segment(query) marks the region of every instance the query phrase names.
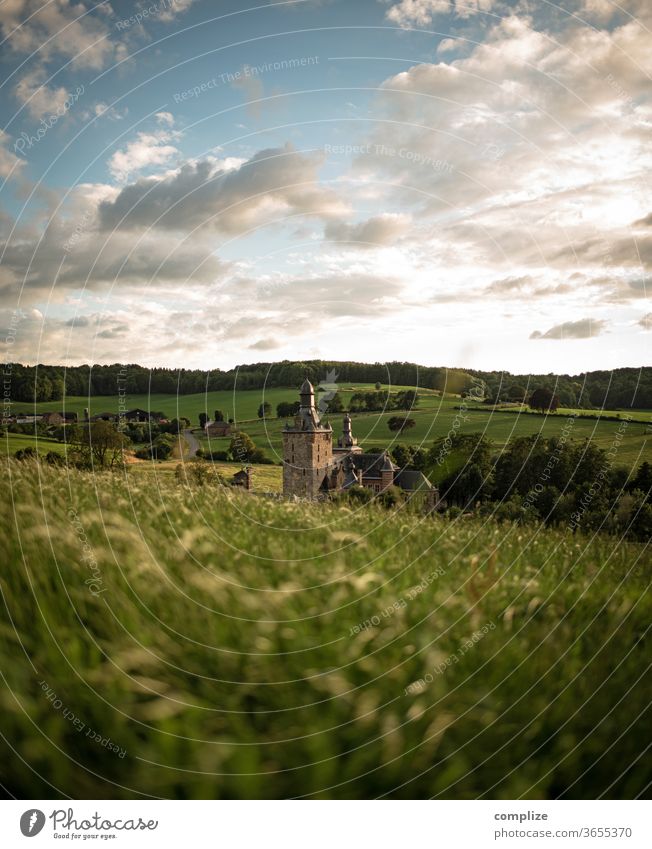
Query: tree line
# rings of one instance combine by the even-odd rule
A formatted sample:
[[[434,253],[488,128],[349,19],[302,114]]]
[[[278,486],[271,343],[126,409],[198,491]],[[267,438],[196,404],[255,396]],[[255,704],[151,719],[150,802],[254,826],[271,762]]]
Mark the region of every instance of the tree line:
[[[571,531],[608,532],[646,543],[652,536],[652,464],[644,462],[632,472],[617,464],[618,435],[608,452],[588,440],[573,440],[566,434],[545,439],[537,435],[516,438],[499,452],[484,434],[457,434],[435,441],[429,448],[395,444],[389,451],[398,465],[422,470],[438,488],[451,513],[471,511],[504,520],[522,522],[543,522],[548,525],[565,526]]]
[[[535,387],[548,389],[559,398],[561,406],[588,409],[601,408],[652,409],[652,368],[623,368],[610,371],[594,371],[573,375],[515,375],[505,372],[422,367],[409,362],[375,363],[312,360],[303,362],[263,363],[244,365],[228,370],[209,370],[146,368],[136,364],[88,365],[69,367],[50,365],[27,366],[17,363],[4,365],[5,383],[14,402],[44,402],[61,400],[64,396],[114,396],[119,388],[129,394],[158,394],[181,395],[226,390],[243,390],[276,387],[299,387],[306,376],[317,386],[322,380],[342,386],[348,383],[371,383],[389,387],[399,385],[456,393],[468,393],[480,384],[484,387],[485,397],[492,400],[522,400],[530,395]]]

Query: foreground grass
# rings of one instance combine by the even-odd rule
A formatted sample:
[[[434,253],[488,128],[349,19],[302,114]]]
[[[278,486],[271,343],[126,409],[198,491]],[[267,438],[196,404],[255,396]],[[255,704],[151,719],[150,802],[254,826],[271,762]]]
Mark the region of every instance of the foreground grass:
[[[643,753],[650,740],[649,628],[652,615],[649,556],[643,546],[467,520],[455,523],[368,507],[357,513],[338,506],[290,504],[250,494],[178,487],[171,476],[99,475],[14,463],[5,465],[1,484],[0,585],[5,606],[0,631],[0,665],[5,683],[0,697],[0,730],[8,742],[0,752],[0,780],[10,793],[22,797],[284,797],[526,797],[633,797],[646,791],[652,768]]]

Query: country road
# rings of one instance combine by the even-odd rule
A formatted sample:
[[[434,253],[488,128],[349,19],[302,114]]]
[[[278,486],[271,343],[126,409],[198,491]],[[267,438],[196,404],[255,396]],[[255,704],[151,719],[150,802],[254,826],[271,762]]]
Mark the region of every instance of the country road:
[[[190,457],[194,457],[200,448],[200,443],[189,428],[182,432],[182,435],[186,441],[188,447],[188,451],[183,451],[183,458]]]

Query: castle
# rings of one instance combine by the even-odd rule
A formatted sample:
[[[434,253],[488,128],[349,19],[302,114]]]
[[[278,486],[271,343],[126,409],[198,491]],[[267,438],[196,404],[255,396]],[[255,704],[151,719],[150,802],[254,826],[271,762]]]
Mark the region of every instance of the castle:
[[[315,402],[314,388],[307,378],[300,389],[300,406],[292,424],[287,424],[283,430],[283,492],[286,497],[293,496],[303,499],[314,500],[343,491],[354,485],[359,485],[379,494],[393,485],[408,493],[424,493],[428,506],[434,508],[439,500],[438,492],[420,471],[398,468],[386,451],[376,454],[364,452],[353,435],[351,419],[347,413],[344,418],[342,433],[334,447],[332,425],[322,423]]]

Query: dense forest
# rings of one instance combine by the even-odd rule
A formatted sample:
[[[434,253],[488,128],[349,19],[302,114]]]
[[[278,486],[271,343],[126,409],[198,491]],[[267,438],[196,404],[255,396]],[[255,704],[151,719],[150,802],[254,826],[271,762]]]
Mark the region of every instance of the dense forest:
[[[230,370],[149,369],[135,364],[64,367],[48,365],[29,366],[10,364],[4,365],[4,386],[14,402],[59,401],[66,394],[72,396],[114,395],[118,390],[133,394],[189,394],[220,390],[243,390],[267,387],[298,387],[307,375],[314,383],[336,384],[341,387],[351,383],[379,383],[385,388],[406,385],[457,393],[481,390],[485,398],[496,400],[511,400],[528,395],[536,388],[548,388],[558,397],[561,405],[567,407],[619,409],[652,409],[652,367],[622,368],[611,371],[596,371],[575,375],[513,375],[507,372],[449,369],[442,367],[424,367],[411,363],[400,362],[368,364],[364,363],[312,360],[304,362],[259,363],[239,366]]]

